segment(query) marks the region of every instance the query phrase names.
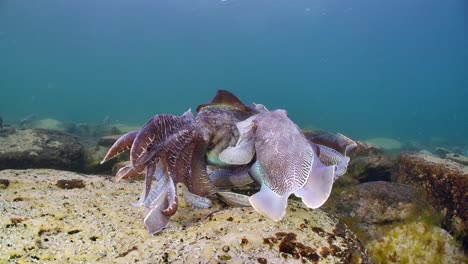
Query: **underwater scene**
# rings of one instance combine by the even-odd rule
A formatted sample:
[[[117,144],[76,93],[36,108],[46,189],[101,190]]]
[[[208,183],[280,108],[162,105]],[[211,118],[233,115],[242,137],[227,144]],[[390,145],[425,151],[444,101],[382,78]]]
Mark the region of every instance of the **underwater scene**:
[[[464,0],[373,0],[123,0],[43,1],[0,0],[0,263],[468,263],[468,2]]]

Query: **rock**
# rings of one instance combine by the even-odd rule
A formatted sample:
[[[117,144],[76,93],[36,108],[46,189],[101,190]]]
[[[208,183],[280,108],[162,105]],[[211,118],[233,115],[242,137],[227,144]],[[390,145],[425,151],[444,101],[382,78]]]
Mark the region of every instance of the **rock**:
[[[28,129],[24,130],[16,129],[5,129],[0,131],[0,169],[37,168],[52,168],[70,170],[80,170],[83,165],[83,148],[78,138],[72,135],[50,130],[38,129]]]
[[[384,150],[374,145],[365,142],[357,141],[357,147],[350,152],[350,160],[347,171],[343,178],[348,178],[349,183],[355,184],[372,181],[390,181],[391,175],[395,165],[395,159],[384,153]]]
[[[378,239],[385,231],[388,225],[414,219],[418,217],[431,217],[436,219],[434,210],[421,196],[421,192],[419,192],[413,187],[401,184],[381,181],[363,183],[346,189],[330,198],[325,205],[325,209],[336,215],[341,220],[350,226],[354,231],[358,233],[360,238],[366,242]]]
[[[111,174],[113,166],[120,161],[126,158],[129,159],[128,153],[122,154],[107,162],[103,164],[99,163],[103,160],[109,148],[110,147],[97,146],[85,146],[84,154],[84,158],[85,162],[83,168],[83,172],[90,173]]]
[[[367,246],[370,255],[375,263],[439,263],[450,264],[467,263],[468,259],[457,243],[449,233],[443,229],[426,224],[422,222],[408,223],[410,224],[398,225],[385,234],[381,239],[374,241]]]
[[[181,198],[180,206],[167,228],[154,236],[150,236],[144,226],[140,214],[141,208],[132,207],[129,203],[137,201],[144,183],[140,181],[114,183],[105,177],[85,176],[69,172],[49,170],[27,170],[23,171],[5,170],[0,172],[0,179],[12,182],[9,186],[1,192],[0,239],[0,262],[68,262],[121,263],[147,262],[236,263],[284,263],[318,262],[323,263],[370,263],[367,253],[355,235],[342,223],[332,216],[318,209],[314,210],[305,209],[300,202],[290,200],[286,218],[278,223],[268,220],[250,208],[230,208],[215,200],[212,209],[190,209]],[[62,189],[56,185],[58,180],[66,180],[83,181],[84,188]]]
[[[372,154],[365,156],[356,156],[352,157],[348,166],[348,169],[346,173],[346,177],[350,177],[359,183],[373,181],[390,181],[392,173],[395,167],[395,160],[387,155],[381,154]]]
[[[360,141],[356,141],[357,145],[350,153],[351,160],[354,157],[364,156],[379,155],[383,155],[385,151],[381,148],[375,145],[370,144],[366,142]]]
[[[468,157],[463,155],[452,152],[446,149],[441,147],[437,147],[435,150],[437,154],[439,157],[449,159],[456,162],[464,165],[468,165]]]
[[[108,148],[112,146],[115,142],[118,139],[123,135],[108,135],[110,136],[106,136],[100,137],[97,143],[98,146],[108,147]]]
[[[466,156],[461,155],[454,153],[451,153],[447,154],[446,158],[456,162],[464,165],[468,165],[468,157]]]
[[[90,133],[94,136],[99,137],[113,135],[121,135],[131,131],[138,130],[142,127],[131,126],[123,124],[117,124],[119,123],[115,124],[101,124],[91,128],[92,132]]]
[[[58,131],[66,133],[71,132],[72,132],[74,128],[74,124],[72,123],[68,123],[53,119],[47,118],[49,119],[44,119],[36,120],[22,124],[22,128],[33,129],[42,129]]]
[[[373,138],[365,140],[368,143],[377,146],[385,150],[386,151],[393,152],[397,152],[402,149],[403,145],[402,143],[394,139],[388,138]]]
[[[465,248],[468,248],[468,194],[468,167],[452,161],[427,155],[412,153],[403,153],[399,156],[398,167],[393,176],[395,181],[420,187],[426,191],[429,200],[433,206],[440,210],[443,216],[442,227],[450,232],[456,237],[461,239]]]
[[[90,135],[90,128],[89,124],[85,123],[76,123],[78,124],[74,124],[74,126],[71,132],[69,133],[71,133],[82,136],[86,136]]]

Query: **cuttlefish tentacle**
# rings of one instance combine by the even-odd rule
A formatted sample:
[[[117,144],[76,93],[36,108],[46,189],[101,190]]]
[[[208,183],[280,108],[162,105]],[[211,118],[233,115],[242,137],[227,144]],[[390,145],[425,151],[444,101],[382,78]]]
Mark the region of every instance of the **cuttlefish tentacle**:
[[[139,131],[138,130],[136,131],[132,131],[127,133],[123,135],[118,139],[117,140],[108,151],[104,158],[100,163],[102,164],[107,161],[124,152],[130,149]]]
[[[167,226],[169,222],[170,216],[164,213],[164,210],[170,207],[168,197],[168,187],[170,183],[170,178],[168,175],[164,175],[158,183],[154,184],[147,196],[144,200],[142,204],[144,207],[142,214],[144,218],[144,223],[148,230],[151,235],[158,232]]]

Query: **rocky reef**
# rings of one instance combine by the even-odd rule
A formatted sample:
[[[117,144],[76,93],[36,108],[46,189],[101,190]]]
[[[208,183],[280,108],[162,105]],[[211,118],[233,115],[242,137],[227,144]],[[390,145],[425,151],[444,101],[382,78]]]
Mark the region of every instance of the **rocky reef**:
[[[341,222],[331,215],[321,210],[309,210],[297,201],[290,201],[287,216],[278,224],[256,213],[252,208],[232,208],[216,201],[210,209],[192,209],[181,201],[181,209],[174,215],[170,224],[164,231],[154,236],[150,236],[142,224],[137,209],[128,205],[138,199],[140,182],[128,182],[114,183],[109,178],[100,176],[85,176],[70,172],[51,170],[2,170],[0,174],[0,206],[2,210],[0,221],[0,262],[95,262],[132,263],[137,261],[165,263],[181,262],[185,261],[209,263],[283,263],[319,262],[328,263],[370,263],[366,250],[354,234]]]
[[[29,168],[50,168],[70,170],[79,170],[83,165],[83,148],[78,137],[57,131],[41,129],[17,129],[9,128],[0,130],[0,169],[9,169],[14,168],[18,169]]]
[[[443,214],[442,226],[454,235],[462,240],[465,248],[468,248],[468,210],[467,206],[468,202],[468,166],[447,159],[443,159],[428,155],[412,153],[404,153],[399,156],[398,169],[393,176],[394,180],[403,183],[422,188],[427,193],[429,201]]]

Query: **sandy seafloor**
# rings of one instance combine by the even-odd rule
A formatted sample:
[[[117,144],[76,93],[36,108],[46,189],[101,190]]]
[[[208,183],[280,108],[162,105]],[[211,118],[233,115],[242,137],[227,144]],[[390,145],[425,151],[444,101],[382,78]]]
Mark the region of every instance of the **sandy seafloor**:
[[[341,260],[368,261],[362,245],[350,231],[332,216],[320,210],[307,210],[297,201],[291,201],[286,217],[278,224],[260,215],[251,208],[232,208],[215,201],[213,207],[208,209],[194,209],[187,207],[181,198],[179,210],[172,218],[168,227],[154,236],[150,236],[144,226],[140,213],[141,208],[132,207],[131,203],[139,199],[142,181],[114,183],[110,177],[82,175],[77,173],[45,169],[0,171],[1,186],[0,195],[0,263],[160,263],[164,262],[175,263],[257,263],[267,259],[269,263],[285,263],[318,260],[323,263],[334,263]],[[296,237],[290,244],[284,244],[279,236],[294,233]],[[69,185],[80,188],[68,189],[58,186],[59,180],[73,180]],[[280,253],[280,246],[286,246],[286,250],[302,253],[294,256]]]

